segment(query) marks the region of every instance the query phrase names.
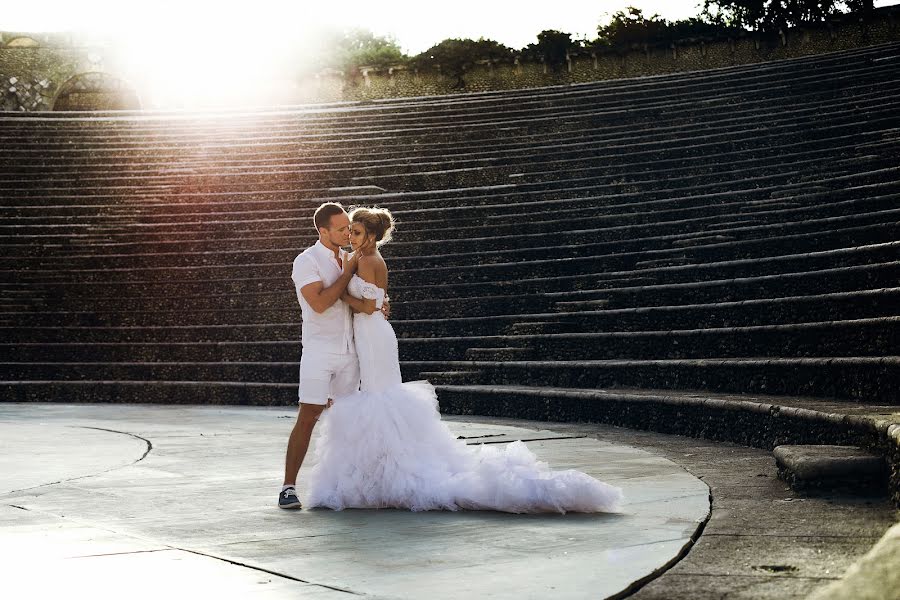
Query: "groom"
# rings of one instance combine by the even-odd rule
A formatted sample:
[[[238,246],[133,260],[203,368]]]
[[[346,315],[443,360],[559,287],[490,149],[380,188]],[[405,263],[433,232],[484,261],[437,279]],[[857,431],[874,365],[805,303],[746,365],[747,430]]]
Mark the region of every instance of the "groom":
[[[278,505],[285,509],[302,508],[296,492],[296,478],[307,452],[314,426],[331,399],[357,391],[360,385],[360,370],[354,344],[351,308],[340,299],[357,268],[357,256],[350,257],[341,248],[349,245],[350,218],[341,205],[336,203],[324,203],[314,213],[314,223],[319,235],[318,242],[297,256],[293,263],[292,277],[302,312],[302,351],[299,373],[299,410],[297,420],[290,435],[286,454],[284,479]]]

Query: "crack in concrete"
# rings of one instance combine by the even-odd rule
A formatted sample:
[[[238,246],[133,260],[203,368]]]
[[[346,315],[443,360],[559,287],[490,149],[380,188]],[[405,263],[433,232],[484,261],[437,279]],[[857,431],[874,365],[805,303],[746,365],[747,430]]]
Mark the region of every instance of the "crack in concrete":
[[[37,509],[29,509],[16,506],[18,508],[101,530],[128,538],[159,545],[165,547],[160,549],[95,555],[89,555],[82,557],[69,557],[74,558],[98,557],[122,554],[134,554],[175,550],[193,554],[217,560],[241,567],[265,573],[293,581],[358,596],[363,596],[367,594],[326,584],[305,580],[280,572],[248,564],[196,550],[189,549],[158,541],[118,531],[105,526]]]
[[[300,536],[276,537],[264,539],[256,539],[222,543],[214,545],[220,547],[262,542],[265,541],[273,541],[296,540],[313,538],[324,537],[331,537],[336,534],[316,534],[312,535]]]
[[[683,573],[678,573],[679,576],[702,577],[717,577],[740,578],[760,580],[783,579],[813,580],[818,581],[830,581],[842,579],[841,577],[809,576],[786,575],[772,574],[747,574],[714,573],[692,572],[685,572]]]
[[[150,453],[153,448],[152,442],[145,438],[129,432],[114,430],[105,428],[86,426],[71,426],[86,429],[90,429],[131,436],[146,443],[147,447],[143,455],[131,464],[135,464],[143,460]]]
[[[148,553],[163,552],[171,551],[173,549],[167,547],[163,548],[148,550],[141,550],[122,552],[101,553],[99,554],[84,555],[68,557],[69,560],[73,559],[92,558],[98,557],[117,556]]]
[[[218,560],[234,565],[262,572],[290,580],[332,590],[359,596],[365,596],[366,594],[326,584],[312,582],[295,577],[287,574],[257,566],[251,565],[222,557],[193,550],[174,547],[175,549],[201,556]]]
[[[132,433],[97,427],[83,426],[67,426],[73,428],[90,429],[130,436],[142,441],[148,446],[140,458],[130,463],[109,468],[96,473],[89,474],[65,479],[20,489],[8,491],[1,495],[5,496],[68,482],[93,477],[107,473],[136,464],[147,457],[153,448],[152,441]]]
[[[557,436],[555,437],[531,438],[521,438],[514,440],[501,440],[477,442],[466,442],[468,443],[465,445],[492,444],[511,443],[513,441],[532,442],[537,441],[566,440],[573,439],[582,439],[588,436]]]
[[[711,489],[708,494],[709,509],[704,520],[701,522],[691,535],[689,539],[674,557],[644,577],[633,582],[623,590],[617,594],[609,596],[607,600],[617,600],[631,596],[636,593],[646,585],[664,574],[685,558],[701,536],[712,515],[713,505],[713,498]],[[690,472],[687,468],[685,471]]]

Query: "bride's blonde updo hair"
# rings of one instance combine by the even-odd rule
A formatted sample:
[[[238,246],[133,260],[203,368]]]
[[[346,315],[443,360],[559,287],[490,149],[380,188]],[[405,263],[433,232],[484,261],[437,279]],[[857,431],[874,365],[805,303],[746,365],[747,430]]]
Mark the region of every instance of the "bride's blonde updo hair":
[[[350,214],[351,222],[362,224],[368,234],[374,234],[377,245],[380,246],[388,242],[392,239],[392,234],[395,224],[394,220],[389,210],[382,208],[373,207],[369,208],[365,207],[360,207],[352,210]]]

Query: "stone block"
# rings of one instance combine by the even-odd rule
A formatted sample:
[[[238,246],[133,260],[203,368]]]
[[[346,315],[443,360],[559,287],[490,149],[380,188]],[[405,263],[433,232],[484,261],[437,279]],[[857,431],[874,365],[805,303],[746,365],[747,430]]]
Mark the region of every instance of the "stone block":
[[[778,476],[796,490],[801,491],[818,488],[843,488],[867,490],[884,486],[886,472],[884,459],[853,446],[819,445],[782,445],[775,447],[773,452],[778,469]]]

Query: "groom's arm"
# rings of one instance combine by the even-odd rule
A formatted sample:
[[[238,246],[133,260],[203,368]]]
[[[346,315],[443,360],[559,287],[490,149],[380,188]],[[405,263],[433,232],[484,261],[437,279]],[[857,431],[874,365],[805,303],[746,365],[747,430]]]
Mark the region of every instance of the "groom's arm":
[[[342,301],[347,304],[357,312],[361,312],[370,315],[376,312],[376,301],[373,299],[359,299],[346,292],[341,297]]]
[[[326,288],[321,280],[303,286],[300,291],[304,298],[317,313],[322,313],[332,306],[344,294],[353,274],[345,272],[330,286]]]
[[[358,257],[345,258],[341,275],[332,285],[325,287],[315,264],[307,257],[300,255],[294,262],[292,274],[292,279],[297,287],[298,297],[302,296],[315,312],[322,313],[331,307],[342,295],[358,267]]]

